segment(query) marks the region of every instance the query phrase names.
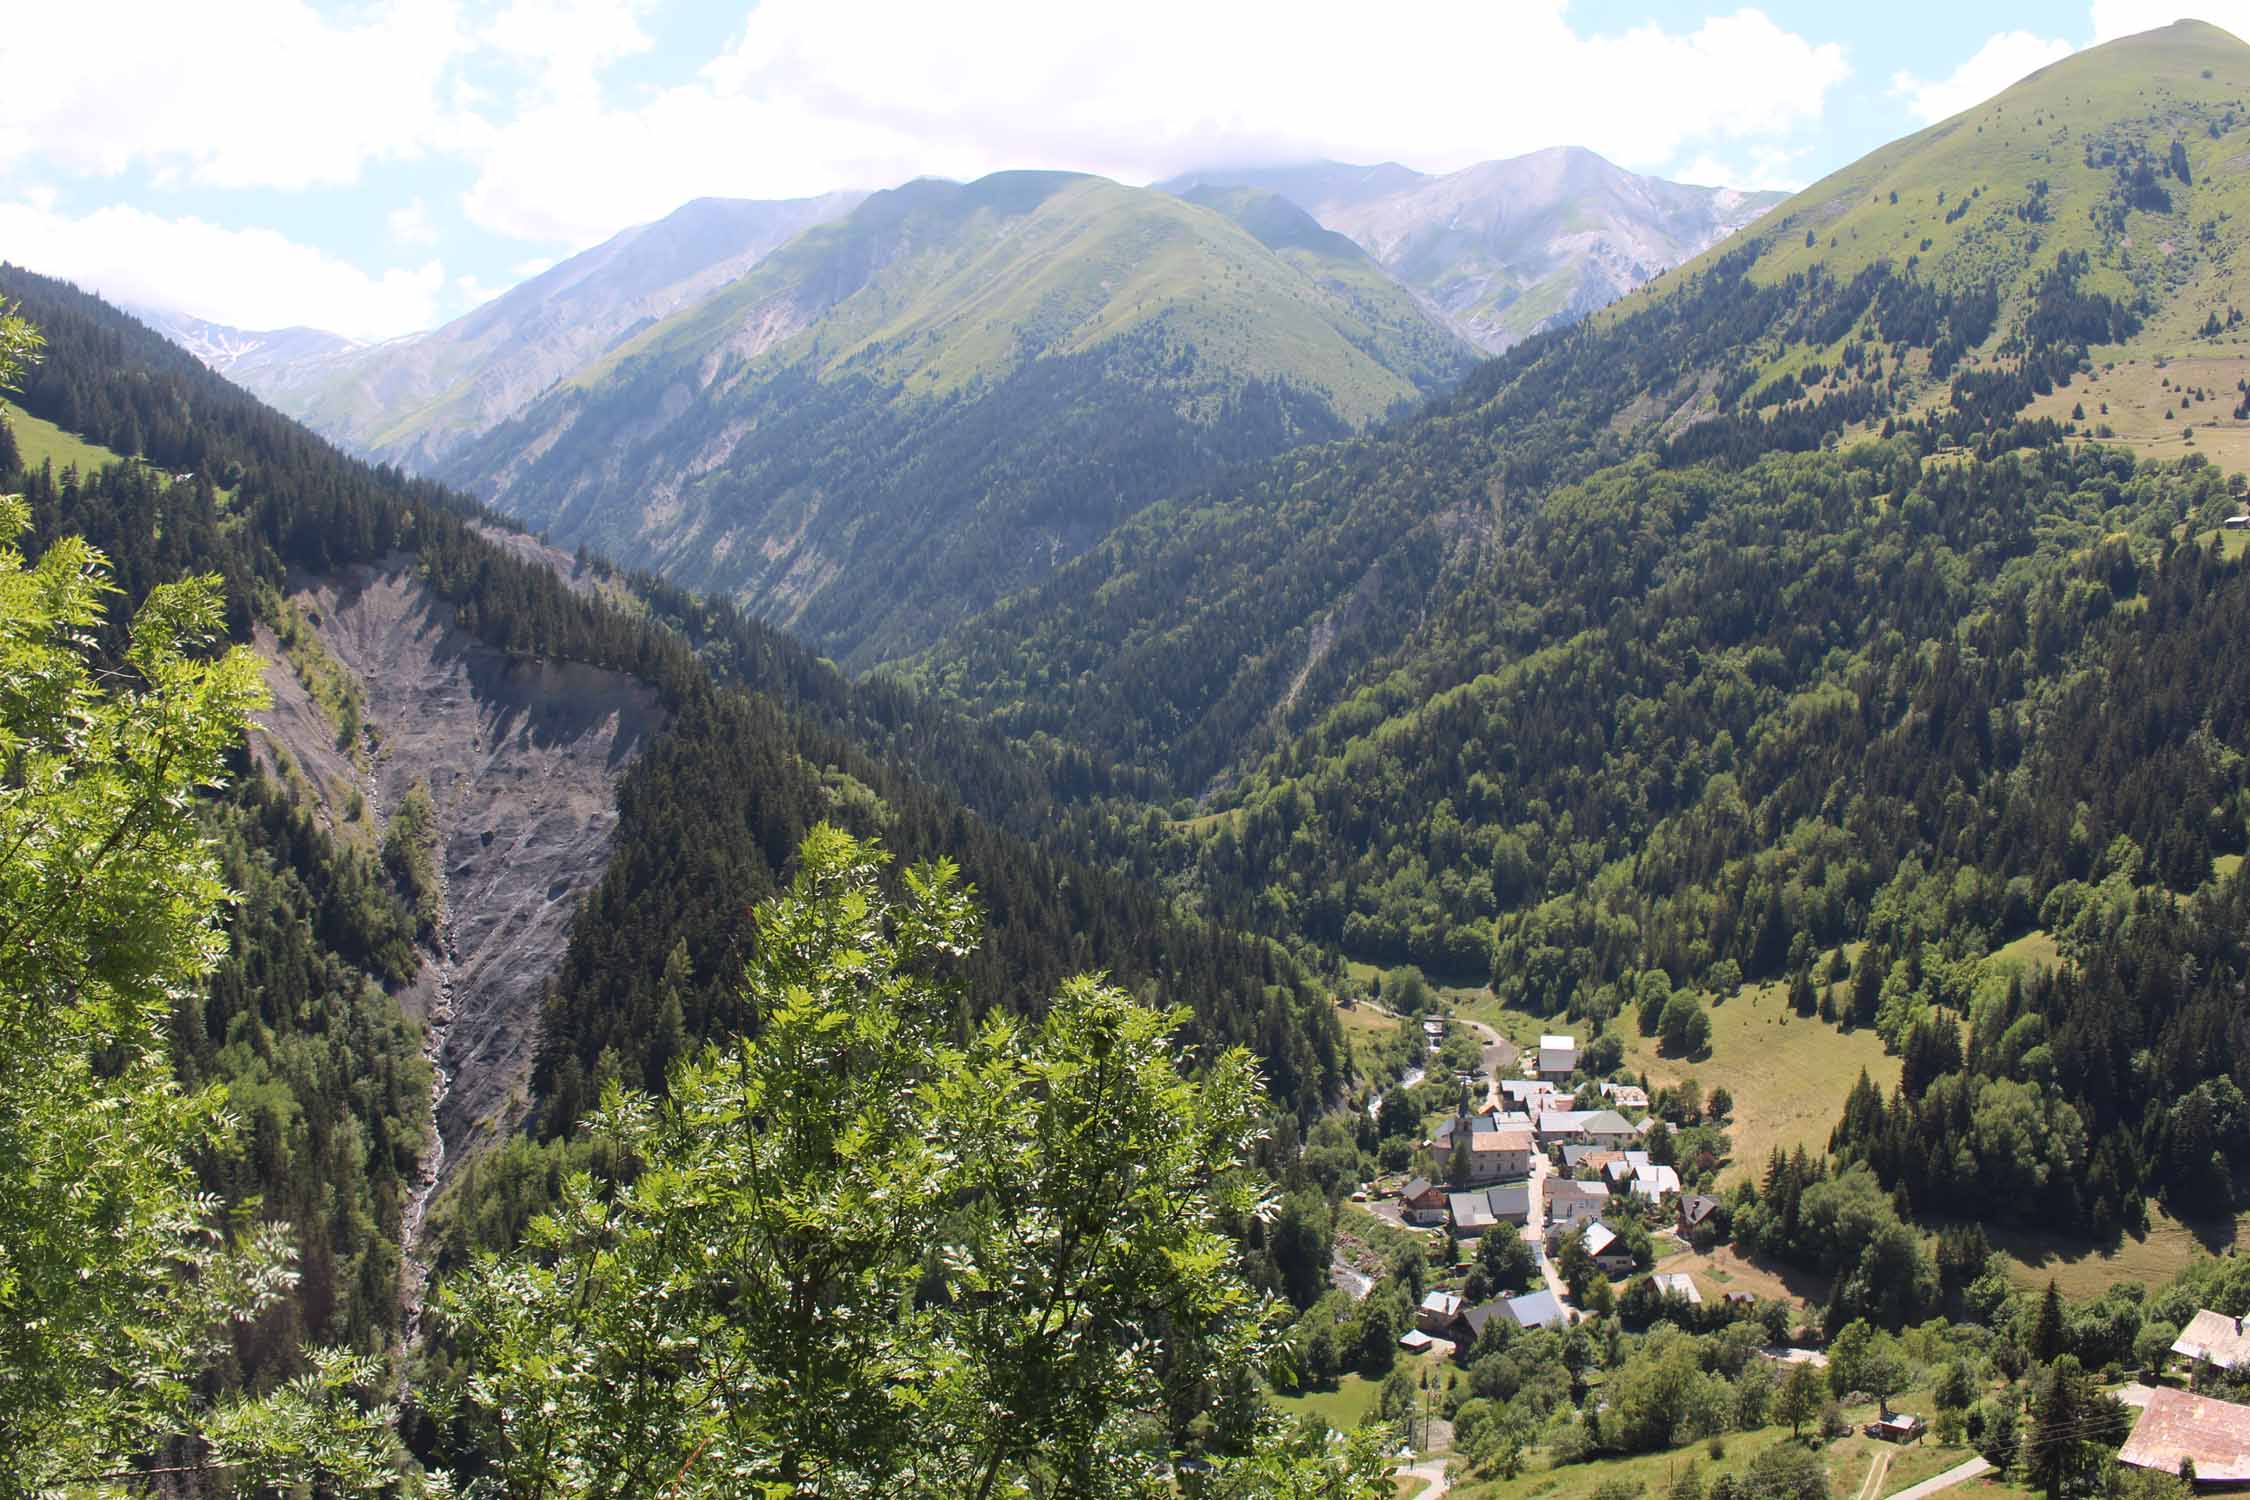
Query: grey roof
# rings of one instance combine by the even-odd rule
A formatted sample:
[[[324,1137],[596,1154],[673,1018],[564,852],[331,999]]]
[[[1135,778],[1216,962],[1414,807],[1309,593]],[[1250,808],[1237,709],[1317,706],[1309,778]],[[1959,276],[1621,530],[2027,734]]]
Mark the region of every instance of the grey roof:
[[[1495,1186],[1487,1190],[1486,1197],[1495,1218],[1528,1218],[1530,1189],[1528,1182]]]
[[[1450,1194],[1448,1199],[1450,1216],[1455,1228],[1488,1228],[1495,1222],[1485,1192]]]
[[[1565,1322],[1565,1315],[1561,1304],[1551,1291],[1542,1291],[1511,1299],[1506,1304],[1509,1314],[1520,1327],[1559,1327]]]
[[[1408,1181],[1401,1189],[1400,1194],[1402,1200],[1412,1199],[1429,1191],[1433,1185],[1427,1177],[1417,1176]]]

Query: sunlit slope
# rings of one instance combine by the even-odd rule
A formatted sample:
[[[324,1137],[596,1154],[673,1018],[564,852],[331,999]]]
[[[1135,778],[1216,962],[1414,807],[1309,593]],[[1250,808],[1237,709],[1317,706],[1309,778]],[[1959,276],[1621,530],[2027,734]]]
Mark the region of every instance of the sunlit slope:
[[[1992,285],[2007,307],[2019,305],[2040,271],[2063,252],[2087,255],[2081,289],[2130,301],[2143,315],[2135,346],[2171,350],[2210,340],[2207,323],[2215,315],[2226,338],[2228,309],[2250,303],[2250,285],[2234,251],[2250,201],[2250,45],[2210,24],[2189,20],[2084,51],[2031,75],[1984,103],[1866,156],[1787,201],[1743,233],[1760,244],[1752,278],[1769,283],[1816,267],[1841,281],[1883,261],[1948,290]],[[1734,241],[1683,269],[1683,276],[1706,270]],[[1992,346],[2006,340],[2010,319],[2001,317]],[[1639,304],[1634,298],[1609,314],[1624,318]]]

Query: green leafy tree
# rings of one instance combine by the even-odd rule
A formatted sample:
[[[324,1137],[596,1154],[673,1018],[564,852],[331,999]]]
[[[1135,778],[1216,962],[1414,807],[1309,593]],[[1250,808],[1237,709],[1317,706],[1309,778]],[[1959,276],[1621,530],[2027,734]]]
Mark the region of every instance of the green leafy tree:
[[[1792,1364],[1776,1395],[1773,1410],[1776,1418],[1789,1424],[1793,1438],[1799,1435],[1803,1424],[1813,1419],[1818,1413],[1826,1394],[1821,1374],[1810,1364],[1801,1362]]]
[[[0,1494],[114,1490],[137,1468],[196,1472],[210,1485],[374,1485],[389,1468],[388,1413],[352,1399],[379,1378],[374,1362],[322,1353],[305,1374],[259,1401],[217,1397],[233,1324],[281,1301],[296,1280],[288,1226],[222,1222],[216,1201],[199,1193],[192,1162],[223,1147],[231,1127],[221,1088],[180,1089],[165,1040],[174,1005],[191,1002],[225,950],[218,917],[227,895],[196,818],[197,793],[219,787],[250,710],[264,701],[258,661],[243,647],[209,655],[223,622],[219,581],[207,577],[155,588],[136,613],[116,668],[93,658],[113,588],[104,556],[77,537],[58,540],[33,564],[11,542],[30,525],[23,501],[0,496],[0,1451],[7,1455]],[[0,387],[39,344],[17,318],[0,315]]]
[[[1758,1454],[1745,1470],[1738,1491],[1747,1500],[1829,1500],[1828,1469],[1820,1456],[1806,1447],[1794,1444],[1778,1444]]]
[[[1486,1231],[1479,1239],[1477,1253],[1480,1266],[1490,1283],[1497,1288],[1520,1289],[1529,1286],[1538,1273],[1535,1252],[1515,1225],[1503,1222]]]
[[[1245,1377],[1263,1363],[1267,1303],[1246,1285],[1228,1228],[1256,1210],[1265,1186],[1247,1162],[1265,1105],[1251,1058],[1238,1048],[1205,1060],[1191,1080],[1175,1036],[1185,1013],[1150,1009],[1092,979],[1067,982],[1038,1023],[996,1017],[957,1041],[960,995],[934,979],[980,938],[972,897],[947,862],[906,871],[901,898],[885,896],[878,849],[824,824],[807,835],[788,891],[762,904],[742,998],[759,1031],[681,1065],[662,1100],[610,1086],[589,1126],[604,1156],[634,1169],[606,1179],[578,1173],[514,1258],[484,1260],[448,1294],[442,1312],[468,1371],[460,1401],[511,1495],[735,1495],[767,1489],[984,1497],[1039,1484],[1085,1495],[1152,1493],[1170,1452],[1165,1435],[1206,1414],[1198,1441],[1259,1485],[1304,1463]]]

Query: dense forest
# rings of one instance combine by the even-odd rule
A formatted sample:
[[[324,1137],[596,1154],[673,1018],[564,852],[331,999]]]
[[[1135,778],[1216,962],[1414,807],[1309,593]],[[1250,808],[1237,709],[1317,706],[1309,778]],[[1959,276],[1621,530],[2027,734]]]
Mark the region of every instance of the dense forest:
[[[345,459],[120,314],[60,284],[11,269],[0,283],[48,342],[17,398],[25,408],[139,460],[90,472],[21,469],[12,445],[2,454],[33,510],[32,552],[71,534],[102,548],[128,601],[186,573],[219,574],[233,634],[246,639],[258,598],[291,578],[406,552],[472,632],[504,650],[616,667],[655,685],[674,715],[669,729],[622,785],[612,867],[582,912],[552,986],[541,1040],[542,1134],[565,1136],[602,1077],[661,1083],[667,1063],[702,1040],[756,1021],[735,998],[751,906],[776,889],[807,829],[827,818],[881,839],[901,863],[949,855],[990,912],[985,941],[955,967],[964,1006],[1035,1010],[1067,974],[1100,970],[1139,995],[1191,1004],[1193,1042],[1249,1044],[1264,1060],[1278,1107],[1310,1118],[1341,1090],[1345,1067],[1331,1011],[1278,948],[1179,918],[1131,883],[1049,852],[974,813],[893,758],[934,744],[939,780],[1002,804],[1024,776],[975,730],[943,715],[919,723],[911,694],[854,687],[785,636],[649,584],[671,616],[619,609],[493,544],[476,509],[431,486]],[[395,1334],[399,1203],[428,1137],[426,1074],[417,1031],[387,994],[418,968],[410,891],[368,857],[331,841],[253,773],[209,815],[244,903],[207,1001],[182,1008],[173,1025],[182,1079],[227,1081],[243,1103],[240,1153],[202,1163],[209,1186],[295,1225],[307,1269],[296,1304],[244,1337],[242,1363],[258,1380],[284,1375],[297,1333],[377,1351]],[[488,1210],[475,1201],[498,1174],[470,1175],[451,1223],[518,1222],[554,1191],[546,1178]]]

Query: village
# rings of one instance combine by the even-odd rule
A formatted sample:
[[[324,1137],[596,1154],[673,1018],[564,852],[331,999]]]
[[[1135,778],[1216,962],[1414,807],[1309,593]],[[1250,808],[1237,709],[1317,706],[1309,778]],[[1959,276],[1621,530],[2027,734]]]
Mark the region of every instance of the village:
[[[1548,1031],[1518,1050],[1487,1027],[1470,1021],[1484,1035],[1486,1068],[1455,1073],[1460,1102],[1428,1130],[1404,1179],[1365,1196],[1375,1217],[1424,1236],[1432,1257],[1453,1269],[1426,1293],[1397,1343],[1405,1353],[1466,1366],[1497,1322],[1510,1330],[1568,1330],[1591,1318],[1630,1308],[1642,1327],[1669,1317],[1688,1327],[1711,1326],[1714,1314],[1763,1328],[1756,1354],[1782,1378],[1800,1368],[1826,1379],[1829,1360],[1816,1329],[1788,1304],[1738,1289],[1720,1292],[1721,1308],[1709,1309],[1694,1275],[1658,1269],[1663,1259],[1709,1245],[1725,1206],[1719,1197],[1687,1190],[1674,1160],[1674,1127],[1655,1112],[1646,1086],[1588,1077],[1577,1037]],[[2250,1404],[2208,1393],[2247,1394],[2236,1381],[2250,1378],[2250,1327],[2243,1318],[2200,1307],[2151,1367],[2107,1392],[2119,1407],[2116,1466],[2178,1478],[2197,1491],[2250,1490]],[[1859,1435],[1882,1444],[1921,1446],[1933,1431],[1929,1413],[1897,1408],[1879,1391]],[[1993,1473],[1985,1458],[1971,1456],[1888,1498],[1918,1500]],[[1433,1014],[1418,1021],[1433,1065],[1455,1019]],[[1499,1287],[1487,1268],[1513,1261],[1529,1270],[1525,1288]],[[1869,1473],[1860,1500],[1881,1496],[1881,1465]],[[1426,1464],[1407,1473],[1443,1475],[1443,1466]]]

